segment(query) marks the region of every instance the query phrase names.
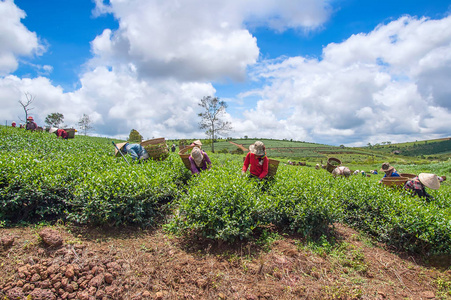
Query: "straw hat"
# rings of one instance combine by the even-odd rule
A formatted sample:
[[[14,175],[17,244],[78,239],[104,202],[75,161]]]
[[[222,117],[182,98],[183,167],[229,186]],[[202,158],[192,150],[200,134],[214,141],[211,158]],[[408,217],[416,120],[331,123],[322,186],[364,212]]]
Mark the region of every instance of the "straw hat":
[[[393,166],[389,166],[391,165],[387,162],[383,163],[381,168],[380,171],[388,172],[389,171],[393,170],[394,168]]]
[[[50,128],[49,131],[49,133],[53,133],[58,130],[57,129],[57,128]]]
[[[28,116],[27,119],[28,120],[33,121],[34,120],[32,116]]]
[[[265,148],[264,143],[260,141],[256,141],[255,143],[249,146],[249,151],[254,154],[260,156],[266,155],[265,154]]]
[[[126,143],[127,145],[127,142],[122,142],[124,143],[118,143],[116,144],[117,148],[116,150],[115,148],[115,156],[119,156],[120,154],[118,150],[117,149],[121,150]]]
[[[427,187],[432,189],[435,190],[439,189],[440,185],[440,182],[437,175],[429,173],[420,173],[418,177],[419,177],[420,182]]]
[[[195,162],[198,166],[202,163],[203,157],[202,151],[199,148],[195,147],[194,147],[191,153],[191,156]]]

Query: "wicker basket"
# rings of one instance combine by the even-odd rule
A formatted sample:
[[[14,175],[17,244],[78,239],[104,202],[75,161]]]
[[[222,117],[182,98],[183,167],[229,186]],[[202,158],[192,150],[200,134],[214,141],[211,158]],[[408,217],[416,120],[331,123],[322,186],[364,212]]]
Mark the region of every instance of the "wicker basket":
[[[328,159],[326,169],[327,171],[332,172],[336,167],[340,166],[342,162],[339,159],[331,157],[331,158]]]
[[[412,179],[418,175],[407,173],[400,173],[401,178],[402,177],[405,177],[409,179],[409,180]]]
[[[406,177],[385,177],[383,178],[382,179],[382,183],[387,186],[396,187],[401,187],[410,179]]]
[[[278,169],[279,161],[274,159],[269,159],[268,166],[268,175],[266,176],[271,176],[271,177],[276,175]],[[244,162],[246,157],[243,157],[243,162]]]
[[[180,150],[179,153],[178,153],[182,160],[186,168],[189,170],[191,169],[191,165],[189,159],[190,154],[187,152],[193,148],[195,147],[193,146],[187,146]]]
[[[268,172],[268,176],[275,176],[277,172],[278,168],[279,162],[278,160],[270,159],[269,158]]]
[[[166,143],[165,138],[156,138],[158,139],[153,139],[144,141],[140,143],[141,147],[142,145],[149,155],[149,157],[155,160],[165,160],[169,155],[169,149]]]
[[[68,139],[73,139],[75,136],[75,129],[73,128],[64,128],[64,129],[68,134]]]

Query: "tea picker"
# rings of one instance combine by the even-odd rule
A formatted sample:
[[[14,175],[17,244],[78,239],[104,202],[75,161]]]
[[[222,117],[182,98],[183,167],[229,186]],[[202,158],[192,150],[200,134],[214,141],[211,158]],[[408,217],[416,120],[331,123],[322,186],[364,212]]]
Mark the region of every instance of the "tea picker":
[[[130,164],[127,160],[122,152],[114,142],[113,140],[112,143],[115,147],[117,152],[116,151],[116,155],[118,151],[119,152],[123,158],[127,163],[130,167]]]

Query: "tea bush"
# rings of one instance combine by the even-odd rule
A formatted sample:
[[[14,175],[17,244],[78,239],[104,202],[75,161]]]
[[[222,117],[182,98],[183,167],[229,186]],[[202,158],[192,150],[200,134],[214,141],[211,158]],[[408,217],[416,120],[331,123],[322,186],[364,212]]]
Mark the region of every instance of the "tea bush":
[[[378,178],[372,177],[352,176],[348,178],[334,178],[326,170],[280,165],[276,177],[266,182],[260,182],[241,175],[243,155],[209,154],[214,166],[210,170],[194,176],[186,169],[179,156],[172,152],[165,161],[126,164],[121,157],[115,158],[111,139],[80,136],[69,140],[56,139],[54,135],[0,126],[0,222],[3,226],[26,222],[53,221],[61,219],[83,224],[108,225],[134,224],[141,226],[154,225],[168,211],[167,207],[173,208],[174,214],[167,226],[172,232],[230,242],[253,238],[260,229],[270,225],[286,232],[296,232],[308,237],[321,237],[331,228],[334,222],[346,223],[373,236],[381,241],[401,249],[426,254],[451,254],[451,187],[447,181],[436,191],[427,191],[436,199],[430,202],[417,197],[412,197],[405,191],[387,187],[377,183]],[[432,172],[448,175],[451,165],[451,160],[437,164],[402,166],[402,170],[407,173]]]
[[[199,176],[195,176],[190,180],[187,194],[182,196],[179,201],[178,212],[168,227],[174,232],[180,232],[184,234],[189,234],[193,233],[205,238],[230,242],[250,238],[261,221],[260,213],[262,202],[259,197],[259,187],[257,182],[240,175],[240,165],[237,163],[221,167],[214,167],[207,172],[202,172]]]
[[[127,165],[120,159],[114,157],[111,140],[103,138],[77,137],[72,140],[56,139],[54,135],[11,128],[2,128],[0,150],[0,218],[8,224],[13,224],[21,221],[32,222],[43,220],[69,219],[78,223],[107,224],[134,224],[145,225],[152,224],[161,206],[177,196],[178,188],[186,179],[186,173],[178,157],[174,155],[166,161]]]

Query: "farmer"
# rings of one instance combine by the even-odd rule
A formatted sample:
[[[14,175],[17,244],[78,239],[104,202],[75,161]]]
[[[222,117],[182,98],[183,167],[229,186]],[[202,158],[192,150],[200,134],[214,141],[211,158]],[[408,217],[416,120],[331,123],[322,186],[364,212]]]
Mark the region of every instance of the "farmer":
[[[171,151],[174,152],[175,152],[176,148],[176,145],[173,143],[171,147]]]
[[[58,139],[60,136],[62,139],[66,139],[67,141],[68,137],[68,133],[63,129],[54,128],[50,128],[49,133],[55,133]]]
[[[340,167],[336,167],[332,172],[332,174],[334,177],[339,176],[349,177],[351,174],[351,172],[349,168],[344,166],[338,166]]]
[[[16,127],[16,122],[14,120],[11,124],[12,127]]]
[[[397,173],[396,169],[387,162],[385,162],[384,164],[383,162],[381,169],[379,170],[385,172],[385,174],[383,177],[383,178],[390,177],[400,177],[399,173]],[[381,183],[382,183],[382,179],[378,182]]]
[[[123,143],[121,143],[117,144],[117,146],[124,155],[128,153],[129,154],[131,155],[133,161],[137,160],[139,161],[143,161],[149,158],[150,157],[144,147],[139,144],[130,144],[127,142]],[[116,148],[115,152],[115,156],[116,154],[116,157],[118,152]]]
[[[385,163],[383,163],[381,169],[379,170],[385,172],[384,178],[387,177],[399,177],[401,176],[397,173],[396,169],[387,162]]]
[[[248,154],[246,156],[242,169],[242,174],[245,174],[250,164],[250,176],[255,177],[261,180],[268,174],[269,160],[266,155],[264,143],[260,141],[256,141],[254,144],[250,145]]]
[[[405,190],[411,191],[413,196],[417,195],[417,196],[426,198],[428,202],[435,199],[431,195],[426,192],[425,187],[427,187],[434,190],[438,190],[440,186],[440,182],[446,180],[446,177],[440,177],[434,174],[428,173],[421,173],[416,177],[407,181],[404,186]]]
[[[26,130],[30,130],[33,131],[37,129],[38,127],[36,123],[34,121],[33,117],[29,116],[27,118]]]
[[[202,171],[209,169],[210,169],[212,163],[207,154],[207,153],[202,150],[198,147],[194,147],[189,157],[190,165],[190,169],[193,175],[198,174]]]

